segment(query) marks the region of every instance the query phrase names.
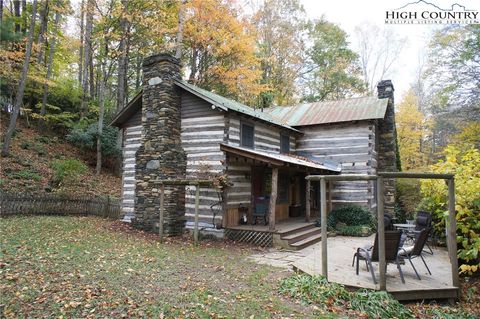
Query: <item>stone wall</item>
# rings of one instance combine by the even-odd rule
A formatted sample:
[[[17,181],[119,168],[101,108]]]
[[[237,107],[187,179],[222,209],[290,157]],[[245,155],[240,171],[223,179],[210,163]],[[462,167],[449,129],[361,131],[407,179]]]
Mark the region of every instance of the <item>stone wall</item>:
[[[389,80],[379,81],[377,86],[379,98],[389,98],[386,114],[384,119],[378,121],[378,128],[377,132],[378,136],[378,171],[397,172],[396,153],[396,132],[395,121],[394,98],[394,88],[392,82]],[[396,187],[395,179],[384,179],[385,208],[385,212],[394,215],[394,210]]]
[[[186,156],[181,144],[181,98],[179,90],[174,83],[175,79],[180,79],[180,64],[178,60],[167,54],[158,54],[146,58],[143,63],[142,129],[141,144],[136,154],[135,178],[136,182],[135,197],[135,214],[136,218],[133,223],[137,227],[148,230],[158,230],[160,199],[160,188],[153,180],[184,178],[186,171]],[[185,189],[181,186],[165,186],[165,201],[164,234],[174,235],[183,232],[185,221]]]

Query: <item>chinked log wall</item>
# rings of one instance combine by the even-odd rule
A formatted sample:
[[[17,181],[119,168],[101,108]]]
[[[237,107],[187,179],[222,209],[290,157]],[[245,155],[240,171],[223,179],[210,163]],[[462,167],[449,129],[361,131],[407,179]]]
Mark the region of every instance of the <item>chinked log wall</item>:
[[[187,162],[186,175],[187,179],[194,179],[198,178],[209,179],[218,174],[223,174],[225,167],[225,155],[220,149],[220,145],[226,138],[225,113],[212,109],[211,104],[189,93],[182,93],[181,120],[181,132],[182,146],[187,156]],[[212,227],[221,223],[222,217],[221,195],[218,190],[212,187],[206,187],[202,186],[200,189],[199,215],[200,227]],[[186,186],[186,194],[185,215],[187,222],[187,227],[192,227],[194,218],[196,186]]]
[[[71,196],[55,194],[20,194],[0,193],[0,217],[5,217],[19,215],[62,215],[85,216],[96,216],[114,219],[119,219],[121,215],[120,200],[109,197],[75,196]]]
[[[349,122],[345,124],[337,124],[306,127],[301,130],[306,133],[298,139],[297,146],[298,153],[306,153],[312,155],[317,161],[322,162],[326,160],[330,160],[341,164],[342,168],[342,174],[375,174],[377,167],[377,155],[375,149],[375,123],[368,121],[364,121],[355,123]],[[354,204],[363,206],[369,208],[373,208],[375,204],[374,197],[374,187],[372,182],[368,181],[336,181],[332,183],[332,203],[333,208],[347,204]]]
[[[138,112],[130,118],[125,124],[123,131],[123,156],[122,197],[122,210],[127,219],[134,216],[135,183],[135,153],[140,146],[142,129],[141,122],[141,112]]]

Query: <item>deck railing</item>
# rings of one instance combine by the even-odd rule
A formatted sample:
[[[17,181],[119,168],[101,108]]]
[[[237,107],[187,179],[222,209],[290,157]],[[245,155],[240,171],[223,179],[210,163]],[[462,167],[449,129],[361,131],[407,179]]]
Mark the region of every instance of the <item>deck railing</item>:
[[[120,200],[109,196],[104,197],[94,196],[79,196],[49,193],[45,194],[17,193],[19,194],[0,192],[0,217],[16,216],[21,215],[59,215],[82,216],[96,216],[113,219],[119,219],[121,216],[121,209]]]

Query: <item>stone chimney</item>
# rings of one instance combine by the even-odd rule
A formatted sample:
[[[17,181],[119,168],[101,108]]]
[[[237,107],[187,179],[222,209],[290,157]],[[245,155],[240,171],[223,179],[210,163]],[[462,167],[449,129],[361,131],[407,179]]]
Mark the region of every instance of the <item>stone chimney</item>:
[[[156,231],[158,227],[160,200],[160,189],[158,184],[154,184],[153,180],[185,178],[186,168],[186,155],[181,145],[181,99],[179,91],[174,83],[175,79],[180,79],[180,64],[179,60],[167,54],[158,54],[146,58],[143,63],[142,127],[141,145],[136,153],[135,180],[136,178],[135,209],[136,218],[134,225],[145,230]],[[185,221],[185,186],[166,186],[164,206],[165,210],[164,221],[164,234],[175,235],[183,232]]]
[[[378,171],[395,172],[399,169],[397,168],[396,149],[397,151],[396,140],[395,113],[394,106],[394,88],[391,80],[384,80],[379,82],[377,86],[378,92],[378,98],[387,98],[389,99],[384,120],[378,120],[378,129],[377,133],[378,137],[377,141],[378,145]],[[396,184],[394,179],[384,179],[385,183],[384,187],[385,193],[385,212],[394,215],[394,209],[396,189]]]

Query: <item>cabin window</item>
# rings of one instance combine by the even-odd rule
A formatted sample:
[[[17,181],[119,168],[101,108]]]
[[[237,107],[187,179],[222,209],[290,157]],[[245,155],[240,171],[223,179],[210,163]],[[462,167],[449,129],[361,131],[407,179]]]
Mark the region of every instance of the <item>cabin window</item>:
[[[280,173],[278,178],[278,182],[277,186],[278,190],[277,201],[279,203],[288,203],[289,199],[289,193],[290,179],[288,175],[286,174],[282,174]]]
[[[286,154],[290,152],[290,138],[288,135],[284,135],[282,134],[280,138],[280,152]]]
[[[254,148],[254,127],[251,125],[242,122],[241,127],[241,139],[240,143],[242,147],[253,148]]]

